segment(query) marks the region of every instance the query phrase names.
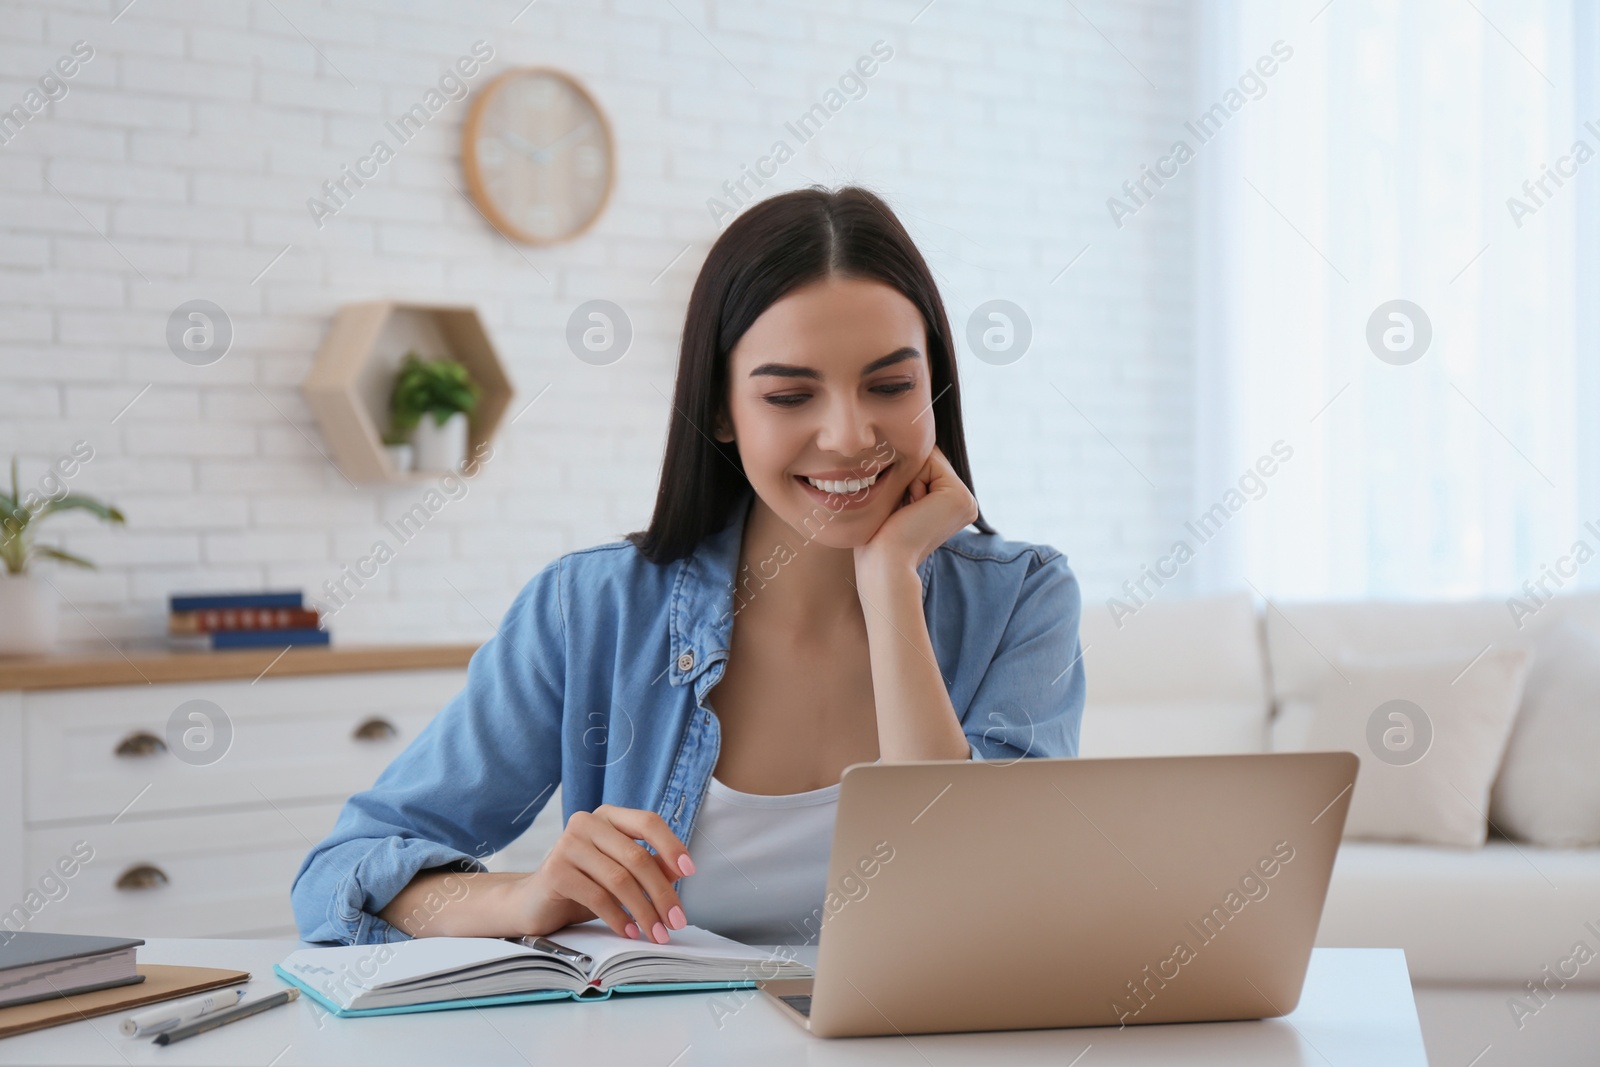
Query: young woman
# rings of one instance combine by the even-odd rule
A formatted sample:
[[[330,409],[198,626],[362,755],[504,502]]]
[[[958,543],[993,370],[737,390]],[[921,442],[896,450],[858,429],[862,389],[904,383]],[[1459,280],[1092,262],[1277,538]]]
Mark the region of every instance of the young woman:
[[[856,762],[1075,756],[1085,687],[1078,640],[1080,592],[1065,557],[1052,547],[1002,540],[982,517],[970,487],[951,330],[929,268],[886,203],[868,191],[793,191],[751,206],[715,241],[690,297],[657,502],[649,529],[552,561],[517,595],[498,632],[471,657],[466,685],[367,790],[350,797],[333,832],[305,858],[291,892],[300,933],[307,940],[366,944],[430,935],[507,936],[542,934],[597,917],[620,935],[663,943],[689,922],[753,944],[804,944],[820,928],[835,804],[842,770]],[[536,872],[488,872],[481,861],[523,832],[560,783],[566,828]]]

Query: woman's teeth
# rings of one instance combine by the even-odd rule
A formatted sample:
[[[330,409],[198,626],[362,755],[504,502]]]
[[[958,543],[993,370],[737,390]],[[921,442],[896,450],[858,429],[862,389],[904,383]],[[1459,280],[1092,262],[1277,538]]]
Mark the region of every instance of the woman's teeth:
[[[819,490],[830,493],[853,494],[873,485],[881,473],[881,471],[863,479],[827,480],[819,480],[805,475],[805,479],[810,485]]]

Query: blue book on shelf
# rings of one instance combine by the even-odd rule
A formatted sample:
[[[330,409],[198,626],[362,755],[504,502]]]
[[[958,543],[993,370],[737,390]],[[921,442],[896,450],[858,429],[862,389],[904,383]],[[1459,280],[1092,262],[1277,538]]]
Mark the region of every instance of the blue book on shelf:
[[[169,597],[170,611],[176,613],[214,609],[247,608],[298,608],[303,606],[303,593],[298,591],[203,595],[174,594]]]
[[[169,636],[170,647],[181,649],[210,650],[274,647],[290,645],[329,645],[330,631],[306,628],[302,629],[276,629],[221,631],[188,635]]]

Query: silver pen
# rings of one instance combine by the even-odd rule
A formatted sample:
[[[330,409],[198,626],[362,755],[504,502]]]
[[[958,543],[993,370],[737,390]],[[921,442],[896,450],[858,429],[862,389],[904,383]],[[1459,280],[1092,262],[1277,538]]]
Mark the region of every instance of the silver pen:
[[[156,1045],[168,1045],[278,1006],[295,1001],[300,995],[300,989],[292,987],[272,994],[241,1002],[237,1006],[206,1014],[157,1035],[152,1042]]]
[[[526,935],[517,939],[518,943],[530,948],[557,956],[571,961],[585,972],[592,963],[592,957],[562,945],[546,937],[534,935]]]

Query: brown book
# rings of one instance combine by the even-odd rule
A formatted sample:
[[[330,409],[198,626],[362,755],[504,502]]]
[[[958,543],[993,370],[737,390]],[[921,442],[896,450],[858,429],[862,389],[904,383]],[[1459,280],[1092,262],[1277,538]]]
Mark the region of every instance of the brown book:
[[[136,984],[109,988],[12,1006],[0,1009],[0,1038],[107,1014],[212,989],[239,984],[250,980],[250,972],[226,969],[146,964],[138,964],[137,971],[145,980]]]
[[[314,609],[300,608],[220,608],[186,612],[172,612],[169,616],[169,634],[186,634],[249,630],[317,629],[320,625],[319,615]]]

